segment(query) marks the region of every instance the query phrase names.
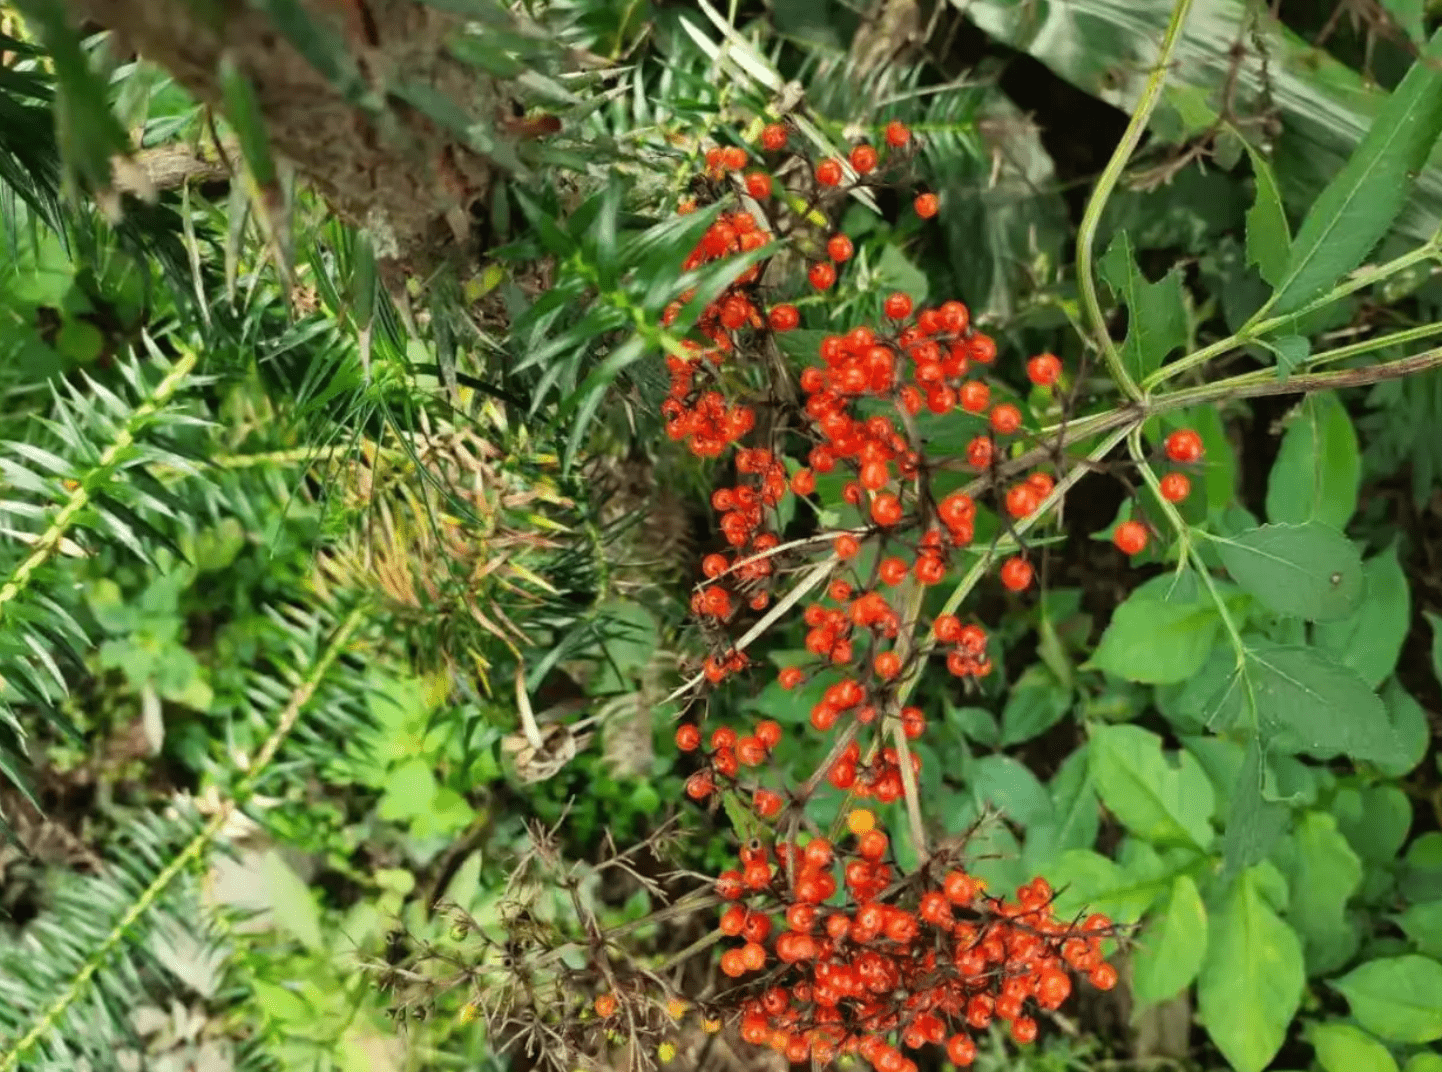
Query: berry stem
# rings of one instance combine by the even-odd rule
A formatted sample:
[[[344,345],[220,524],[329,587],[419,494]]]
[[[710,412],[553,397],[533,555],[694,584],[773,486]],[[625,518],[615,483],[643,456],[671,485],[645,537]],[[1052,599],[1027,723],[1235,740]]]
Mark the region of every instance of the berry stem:
[[[1193,0],[1176,0],[1156,62],[1134,110],[1129,124],[1091,195],[1079,229],[1077,241],[1077,277],[1082,303],[1113,380],[1130,399],[1141,403],[1144,394],[1122,362],[1120,353],[1108,330],[1098,297],[1093,272],[1093,247],[1097,230],[1107,203],[1142,136],[1160,95],[1171,59]]]

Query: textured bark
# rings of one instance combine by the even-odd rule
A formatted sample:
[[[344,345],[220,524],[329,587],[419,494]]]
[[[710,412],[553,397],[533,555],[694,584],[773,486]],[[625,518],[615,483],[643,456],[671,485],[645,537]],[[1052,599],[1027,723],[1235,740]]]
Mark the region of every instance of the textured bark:
[[[469,206],[489,193],[494,165],[418,112],[383,92],[400,81],[423,83],[446,95],[475,121],[494,127],[501,98],[492,78],[451,58],[444,44],[462,25],[456,17],[411,0],[302,0],[310,15],[343,39],[362,78],[387,106],[379,117],[351,104],[271,23],[241,0],[66,0],[74,16],[114,31],[122,44],[163,67],[200,99],[220,108],[219,62],[225,52],[254,85],[273,150],[309,179],[341,218],[370,230],[380,257],[414,272],[430,268],[465,238]]]

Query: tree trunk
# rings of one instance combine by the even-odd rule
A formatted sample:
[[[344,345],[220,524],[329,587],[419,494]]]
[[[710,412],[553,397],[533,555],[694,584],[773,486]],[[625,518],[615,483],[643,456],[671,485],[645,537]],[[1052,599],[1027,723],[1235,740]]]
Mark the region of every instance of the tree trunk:
[[[494,165],[447,130],[385,91],[404,82],[440,93],[487,131],[495,128],[503,98],[493,78],[452,58],[445,44],[464,25],[460,18],[412,0],[302,0],[302,6],[332,40],[338,60],[329,77],[296,49],[269,18],[241,0],[65,0],[73,16],[114,31],[120,43],[163,67],[203,102],[221,105],[220,61],[224,53],[250,81],[256,93],[272,149],[308,178],[342,218],[371,232],[378,257],[408,271],[427,271],[466,239],[470,206],[489,195]],[[349,98],[337,84],[352,75]]]

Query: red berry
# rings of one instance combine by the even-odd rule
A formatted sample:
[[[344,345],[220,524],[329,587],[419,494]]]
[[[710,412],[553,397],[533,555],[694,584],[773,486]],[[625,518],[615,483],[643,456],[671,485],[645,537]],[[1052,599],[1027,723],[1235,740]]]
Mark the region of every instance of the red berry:
[[[1171,472],[1162,477],[1159,484],[1162,497],[1169,502],[1176,503],[1182,502],[1190,495],[1191,485],[1189,478],[1183,473],[1177,472]]]
[[[977,1049],[975,1042],[969,1034],[958,1034],[951,1037],[948,1041],[946,1047],[947,1058],[953,1064],[959,1067],[966,1067],[971,1065],[975,1060]]]
[[[939,212],[939,199],[935,193],[924,193],[917,196],[914,202],[914,209],[918,216],[924,219],[934,218]]]
[[[744,167],[748,158],[745,150],[735,146],[728,146],[721,151],[721,165],[728,170],[738,170]]]
[[[910,138],[910,131],[904,124],[894,119],[886,125],[885,132],[885,139],[888,145],[894,148],[900,148],[907,144]]]
[[[828,240],[827,247],[828,257],[839,264],[848,260],[854,255],[854,246],[850,238],[842,233],[833,236]]]
[[[875,148],[867,144],[855,146],[851,151],[850,160],[853,167],[858,173],[864,174],[874,170],[880,160]]]
[[[753,172],[746,176],[745,183],[748,194],[756,200],[764,200],[770,197],[772,192],[772,180],[770,176],[761,172]]]
[[[695,751],[701,743],[701,734],[699,729],[696,725],[687,723],[678,727],[675,736],[675,742],[679,750],[686,752]]]
[[[895,651],[885,651],[877,654],[874,660],[874,667],[878,675],[885,680],[895,678],[901,669],[901,659]]]
[[[980,413],[986,409],[990,400],[989,387],[984,382],[976,380],[969,380],[961,386],[959,393],[959,404],[963,410],[973,413]]]
[[[867,860],[874,862],[879,860],[885,855],[889,842],[885,833],[877,829],[873,829],[860,836],[858,841],[857,850],[860,856]]]
[[[1184,429],[1171,433],[1165,441],[1165,450],[1168,458],[1177,463],[1187,464],[1196,462],[1203,456],[1204,448],[1200,435],[1193,430]]]
[[[844,533],[836,538],[834,542],[834,550],[837,556],[844,560],[852,558],[859,553],[860,545],[854,536]]]
[[[1004,403],[993,407],[990,416],[990,423],[993,429],[1000,435],[1010,435],[1015,433],[1020,427],[1022,420],[1021,414],[1017,407],[1008,403]]]
[[[871,516],[878,525],[889,527],[899,523],[903,514],[903,509],[899,500],[896,495],[883,492],[874,497],[871,504]]]
[[[607,993],[597,996],[594,1002],[594,1008],[598,1016],[607,1019],[616,1013],[618,1005],[617,1000],[614,995]]]
[[[686,794],[693,799],[699,801],[704,799],[711,794],[715,787],[711,774],[707,771],[699,771],[690,776],[685,787]]]
[[[1113,542],[1118,549],[1129,556],[1140,553],[1146,546],[1148,542],[1148,533],[1146,527],[1140,522],[1133,520],[1128,520],[1119,524],[1114,531]]]
[[[761,135],[761,143],[766,150],[777,151],[785,147],[788,137],[787,127],[782,124],[772,123],[763,128]]]
[[[793,330],[799,325],[800,319],[799,310],[792,304],[780,304],[772,308],[768,314],[768,323],[771,329],[778,332],[785,332]]]
[[[843,176],[843,170],[840,163],[832,159],[825,159],[817,164],[815,170],[815,177],[820,185],[835,187],[841,183]]]
[[[804,680],[805,674],[799,667],[786,667],[781,670],[778,676],[779,683],[783,689],[789,690],[794,688]]]
[[[1027,365],[1028,378],[1035,384],[1039,386],[1050,386],[1056,383],[1060,377],[1062,370],[1061,362],[1056,356],[1049,353],[1044,353],[1030,359]]]
[[[886,298],[884,304],[884,312],[887,317],[894,320],[903,320],[911,314],[913,306],[911,298],[906,294],[899,292],[894,292]]]
[[[815,492],[815,477],[812,470],[803,468],[792,475],[790,483],[791,488],[794,493],[801,496],[808,496]]]
[[[723,935],[733,937],[740,934],[749,911],[741,904],[731,904],[721,915],[718,928]]]
[[[1035,1020],[1026,1016],[1019,1016],[1012,1020],[1011,1029],[1011,1035],[1018,1044],[1026,1045],[1034,1041],[1037,1035],[1038,1028]]]
[[[769,719],[758,722],[755,728],[754,734],[768,750],[773,749],[779,744],[782,737],[782,730],[778,722]]]
[[[909,568],[906,562],[901,558],[892,556],[882,561],[879,567],[879,579],[885,584],[892,586],[900,584],[908,574]]]
[[[836,281],[837,276],[836,271],[832,264],[824,262],[818,262],[812,266],[808,274],[809,280],[816,289],[821,290],[829,289]]]
[[[1007,491],[1005,498],[1005,504],[1008,514],[1014,518],[1018,519],[1031,515],[1039,506],[1042,498],[1035,488],[1026,483],[1014,486]]]
[[[988,436],[980,435],[972,439],[968,444],[966,452],[968,464],[974,468],[985,469],[989,467],[994,454],[994,444]]]
[[[1003,585],[1008,589],[1015,592],[1023,591],[1031,585],[1033,577],[1033,569],[1027,561],[1018,555],[1007,560],[1001,568],[1000,575]]]
[[[1117,969],[1109,963],[1103,962],[1089,973],[1089,980],[1093,986],[1100,990],[1106,991],[1115,987],[1118,980]]]

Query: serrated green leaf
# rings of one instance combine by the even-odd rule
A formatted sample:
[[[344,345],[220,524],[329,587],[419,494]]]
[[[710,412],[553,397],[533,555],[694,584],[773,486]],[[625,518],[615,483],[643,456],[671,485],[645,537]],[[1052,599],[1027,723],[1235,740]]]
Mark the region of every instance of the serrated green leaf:
[[[1128,309],[1127,333],[1121,349],[1122,362],[1134,380],[1140,381],[1161,366],[1167,355],[1187,343],[1187,321],[1180,269],[1173,269],[1158,283],[1149,282],[1138,267],[1126,231],[1121,231],[1097,263],[1100,273]]]
[[[1369,961],[1330,984],[1347,998],[1354,1018],[1366,1029],[1385,1039],[1407,1043],[1425,1043],[1442,1037],[1442,963],[1427,957],[1407,955]]]
[[[1240,873],[1211,919],[1207,954],[1198,980],[1198,1011],[1210,1037],[1237,1072],[1261,1072],[1278,1052],[1300,1003],[1305,981],[1301,946],[1294,932],[1279,918],[1260,890],[1257,866]]]
[[[1300,407],[1296,418],[1288,425],[1277,458],[1268,477],[1267,514],[1270,521],[1297,524],[1315,521],[1343,530],[1356,510],[1361,477],[1361,460],[1355,431],[1348,413],[1332,391],[1309,396]]]
[[[1098,727],[1089,743],[1091,771],[1101,800],[1130,831],[1152,842],[1190,845],[1198,849],[1207,849],[1214,836],[1209,819],[1214,805],[1211,785],[1195,758],[1185,751],[1178,754],[1175,766],[1163,752],[1161,738],[1139,726],[1121,725]]]
[[[1194,881],[1189,875],[1182,874],[1174,879],[1168,900],[1163,910],[1143,934],[1133,961],[1133,988],[1138,1000],[1148,1004],[1166,1000],[1191,983],[1201,969],[1208,943],[1208,916]]]
[[[1425,164],[1442,128],[1442,33],[1435,36],[1385,102],[1356,150],[1311,206],[1298,231],[1271,310],[1276,315],[1297,310],[1323,293],[1358,266],[1390,229],[1409,197],[1413,177]]]
[[[1354,544],[1335,529],[1316,521],[1302,524],[1270,524],[1241,532],[1232,537],[1212,536],[1222,562],[1235,581],[1273,611],[1310,620],[1328,621],[1346,618],[1359,607],[1366,587],[1361,557]]]
[[[1290,813],[1285,806],[1265,797],[1265,757],[1257,737],[1250,737],[1232,795],[1223,841],[1224,881],[1264,860],[1286,828]]]

